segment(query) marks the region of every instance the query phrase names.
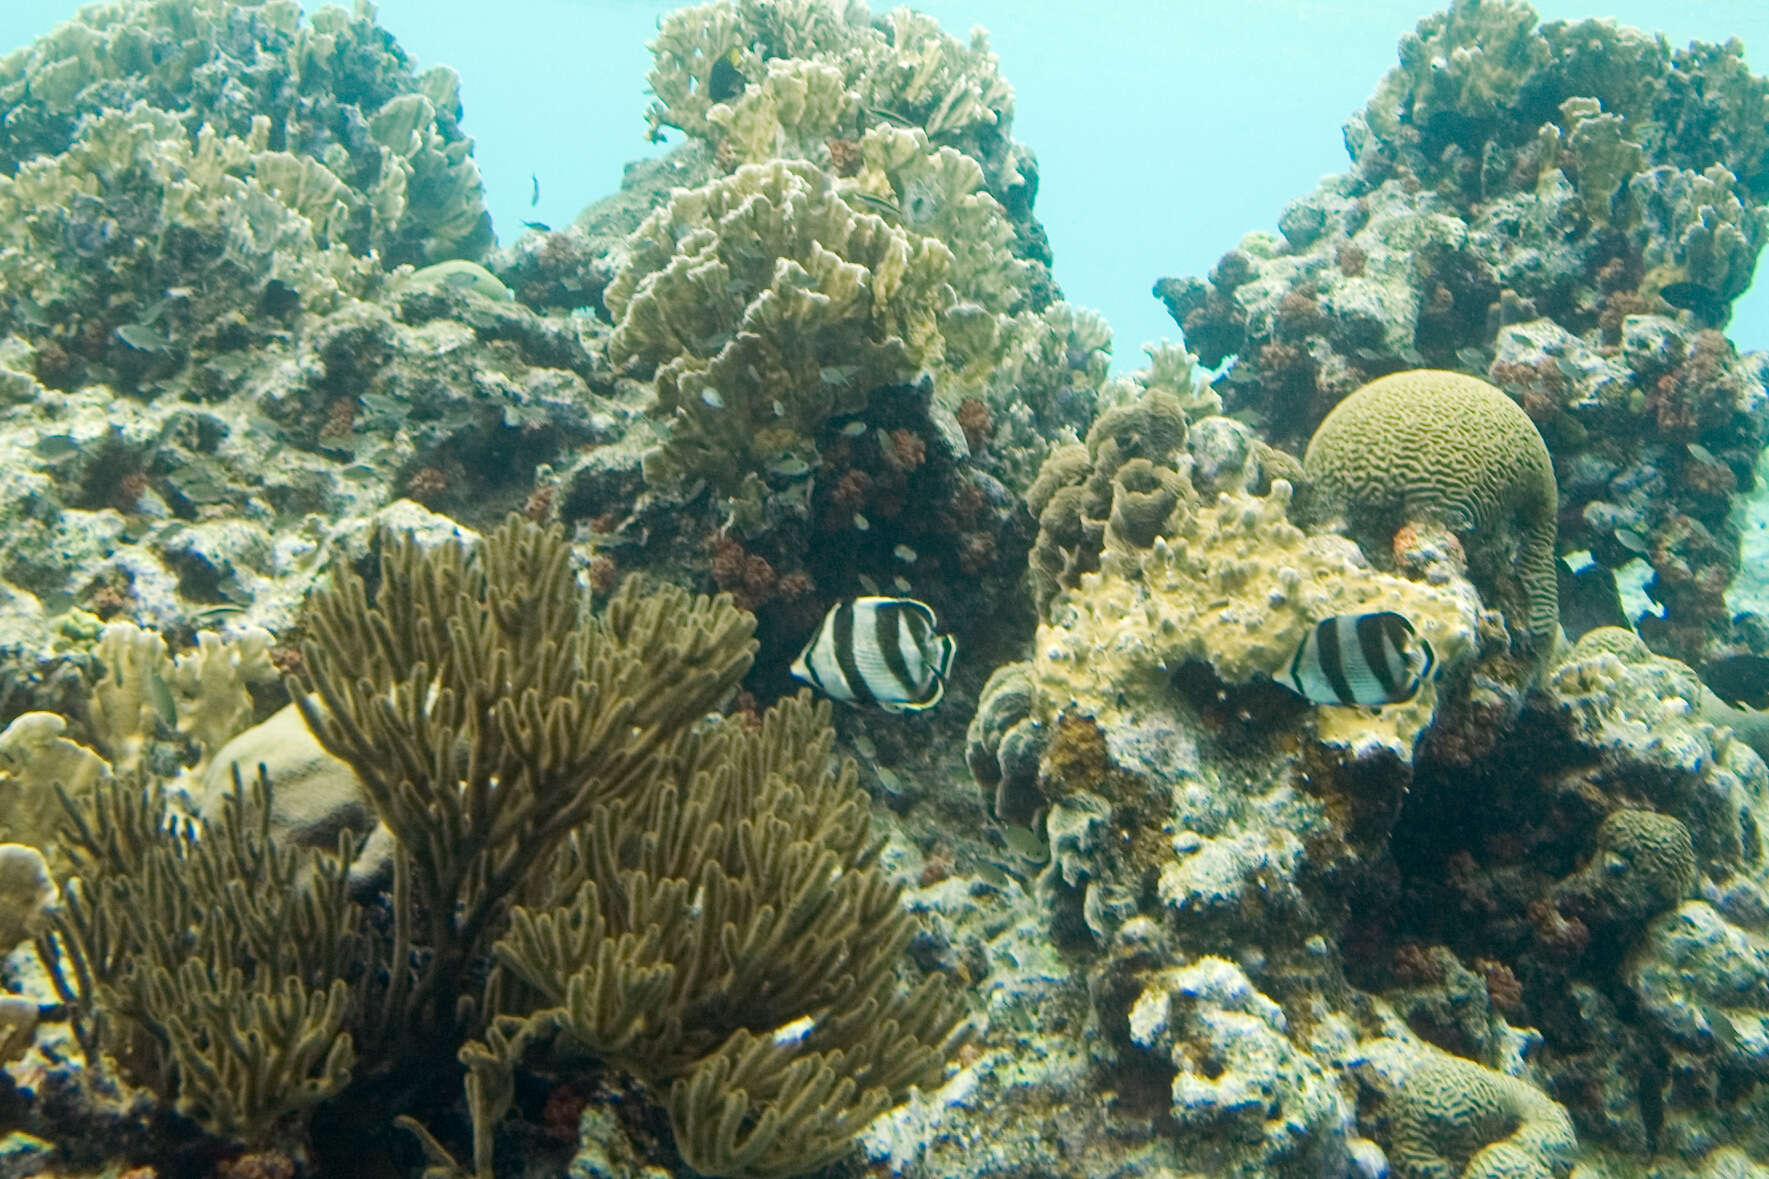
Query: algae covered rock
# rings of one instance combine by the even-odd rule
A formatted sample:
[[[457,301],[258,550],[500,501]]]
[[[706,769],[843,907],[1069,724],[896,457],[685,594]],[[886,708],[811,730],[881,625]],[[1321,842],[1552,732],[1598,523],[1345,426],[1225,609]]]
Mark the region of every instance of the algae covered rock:
[[[1646,785],[1653,808],[1681,823],[1692,840],[1698,864],[1722,876],[1756,860],[1763,854],[1755,816],[1769,806],[1769,772],[1760,756],[1722,724],[1712,723],[1703,712],[1705,692],[1695,672],[1679,661],[1652,654],[1638,636],[1619,628],[1603,627],[1588,632],[1561,657],[1546,677],[1542,702],[1558,716],[1571,740],[1595,757],[1605,780]]]
[[[1183,1138],[1197,1142],[1197,1155],[1216,1173],[1299,1177],[1342,1172],[1349,1162],[1352,1113],[1333,1077],[1312,1054],[1292,1042],[1284,1009],[1258,990],[1244,972],[1224,959],[1208,957],[1147,977],[1127,1016],[1130,1040],[1171,1070],[1171,1114]]]
[[[1729,917],[1704,900],[1690,900],[1651,922],[1624,968],[1624,980],[1682,1082],[1666,1104],[1663,1148],[1691,1158],[1724,1145],[1737,1145],[1758,1152],[1769,1148],[1763,1129],[1765,1108],[1760,1085],[1734,1088],[1723,1079],[1730,1076],[1762,1077],[1769,1068],[1769,926]]]

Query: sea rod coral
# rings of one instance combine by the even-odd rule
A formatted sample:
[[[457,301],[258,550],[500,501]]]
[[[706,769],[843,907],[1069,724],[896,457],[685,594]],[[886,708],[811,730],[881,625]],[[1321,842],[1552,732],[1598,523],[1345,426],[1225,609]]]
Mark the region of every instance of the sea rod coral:
[[[283,846],[269,836],[270,786],[243,787],[203,831],[172,819],[170,796],[149,778],[108,779],[73,806],[66,837],[78,869],[47,951],[69,1002],[78,1005],[125,1072],[220,1136],[266,1144],[291,1120],[309,1126],[316,1158],[387,1149],[383,1127],[397,1115],[436,1159],[452,1156],[444,1134],[427,1128],[410,1096],[466,1069],[474,1171],[489,1179],[497,1130],[528,1049],[561,1038],[661,1088],[681,1154],[703,1175],[796,1175],[840,1154],[867,1119],[937,1073],[959,1037],[963,1009],[938,976],[903,990],[895,972],[913,928],[876,856],[852,765],[833,761],[827,707],[796,697],[772,708],[754,730],[707,717],[748,665],[752,621],[728,602],[629,583],[592,618],[561,536],[515,518],[473,548],[384,536],[378,589],[343,568],[314,602],[296,699],[323,745],[350,765],[394,842],[389,924],[374,918],[348,887],[350,835],[333,852]],[[815,1027],[793,1040],[772,1033],[814,1013]]]

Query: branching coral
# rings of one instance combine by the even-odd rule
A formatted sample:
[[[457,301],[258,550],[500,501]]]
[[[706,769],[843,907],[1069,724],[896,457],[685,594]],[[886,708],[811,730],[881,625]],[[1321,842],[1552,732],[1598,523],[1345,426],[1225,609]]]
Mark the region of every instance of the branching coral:
[[[834,1158],[858,1129],[914,1085],[938,1076],[961,1013],[933,979],[906,993],[894,982],[894,968],[914,928],[895,887],[874,864],[866,803],[851,762],[838,768],[829,756],[828,706],[801,696],[771,710],[754,733],[723,725],[674,773],[678,785],[597,813],[554,880],[551,907],[516,910],[510,932],[495,948],[500,961],[551,1004],[536,1017],[667,1090],[680,1148],[702,1174],[766,1176],[802,1173]],[[801,1034],[774,1034],[802,1022]]]
[[[98,1015],[99,1043],[126,1065],[127,1071],[217,1134],[259,1140],[283,1117],[308,1109],[344,1088],[354,1061],[352,1038],[343,1026],[352,1003],[352,963],[362,956],[361,911],[345,898],[344,862],[338,855],[278,847],[268,838],[268,802],[261,785],[235,794],[223,817],[201,837],[170,808],[164,788],[134,776],[105,781],[85,799],[70,803],[71,823],[63,836],[77,868],[51,943],[65,964],[55,975],[75,980],[65,998]]]
[[[432,952],[414,982],[395,981],[399,1025],[386,1030],[396,1038],[438,1031],[453,1038],[465,976],[500,925],[508,904],[525,877],[598,806],[645,791],[686,739],[687,729],[729,691],[752,657],[751,621],[728,603],[667,591],[645,599],[630,588],[612,599],[603,623],[589,621],[561,538],[514,519],[471,554],[457,542],[422,551],[411,538],[384,537],[381,587],[372,606],[360,578],[344,574],[314,600],[297,702],[323,746],[353,767],[377,813],[400,844],[396,862],[428,923],[420,933]]]
[[[129,1073],[219,1134],[256,1141],[343,1091],[381,1095],[434,1084],[457,1049],[466,1068],[481,1175],[523,1048],[558,1032],[667,1089],[681,1151],[703,1174],[794,1175],[835,1157],[868,1119],[938,1073],[957,1040],[963,1007],[937,978],[903,991],[895,974],[913,927],[877,857],[854,765],[834,763],[828,709],[801,697],[772,709],[754,732],[706,716],[732,689],[753,655],[752,620],[729,603],[626,582],[599,619],[590,617],[563,537],[515,517],[472,551],[455,539],[424,550],[413,539],[382,536],[380,580],[373,598],[347,568],[314,601],[296,703],[323,745],[350,766],[394,844],[390,923],[368,922],[349,892],[354,835],[323,851],[280,839],[263,788],[235,792],[201,829],[174,814],[163,787],[135,776],[109,780],[71,807],[67,838],[79,873],[50,951],[67,965],[64,996],[100,1016],[100,1038]]]
[[[199,632],[196,649],[171,657],[162,637],[127,621],[104,626],[92,653],[96,673],[85,715],[86,738],[98,751],[71,738],[67,720],[56,713],[30,712],[18,716],[0,735],[0,836],[41,847],[59,864],[55,833],[64,816],[57,789],[73,799],[83,799],[102,781],[117,773],[130,775],[149,770],[187,769],[199,777],[222,744],[252,722],[251,686],[276,678],[268,657],[269,633],[250,627],[224,637],[213,632]]]

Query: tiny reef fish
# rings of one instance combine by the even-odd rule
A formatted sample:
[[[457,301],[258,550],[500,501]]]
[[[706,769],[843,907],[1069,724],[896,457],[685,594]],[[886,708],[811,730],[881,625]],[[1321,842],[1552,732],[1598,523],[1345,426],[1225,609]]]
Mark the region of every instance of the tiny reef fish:
[[[917,600],[898,597],[864,596],[841,601],[832,606],[791,668],[792,674],[830,697],[858,706],[875,704],[886,712],[897,713],[927,709],[939,702],[957,642],[950,636],[936,633],[937,621],[932,608]]]
[[[1703,664],[1699,673],[1701,679],[1711,691],[1733,707],[1746,707],[1758,710],[1769,708],[1769,658],[1754,654],[1735,654],[1713,659]]]
[[[747,85],[747,80],[738,67],[742,59],[741,48],[734,47],[721,54],[714,62],[707,81],[707,95],[715,102],[724,102],[741,94]]]
[[[1418,638],[1411,623],[1400,614],[1384,611],[1328,617],[1315,624],[1301,641],[1287,669],[1273,678],[1314,703],[1359,706],[1375,709],[1412,699],[1435,666],[1435,654],[1428,642]]]
[[[1659,297],[1672,306],[1691,312],[1700,320],[1709,326],[1725,322],[1726,304],[1719,294],[1704,284],[1687,281],[1679,281],[1667,284],[1658,290]]]

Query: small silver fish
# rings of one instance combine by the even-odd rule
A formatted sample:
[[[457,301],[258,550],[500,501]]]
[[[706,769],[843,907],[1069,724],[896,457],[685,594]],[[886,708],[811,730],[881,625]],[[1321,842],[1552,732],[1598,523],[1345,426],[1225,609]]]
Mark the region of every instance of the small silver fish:
[[[792,674],[832,698],[858,706],[873,704],[887,712],[898,713],[928,709],[940,701],[957,643],[950,635],[937,634],[937,620],[931,608],[918,600],[896,597],[867,596],[844,600],[833,605],[791,668]]]
[[[1328,617],[1315,624],[1300,642],[1288,668],[1273,678],[1312,702],[1377,708],[1410,700],[1435,668],[1435,654],[1429,643],[1419,639],[1411,623],[1399,613],[1386,611]]]

